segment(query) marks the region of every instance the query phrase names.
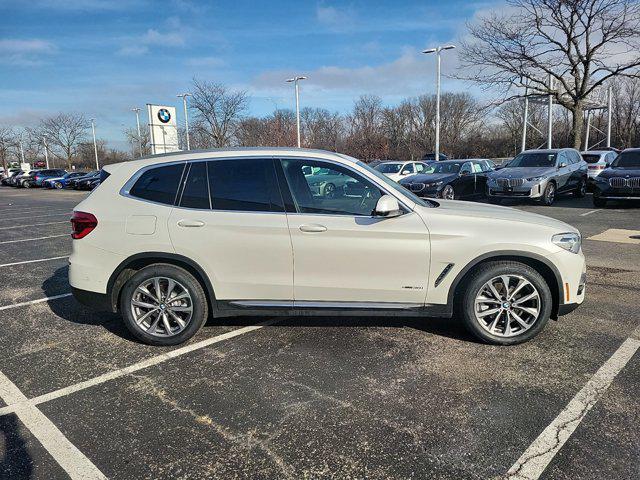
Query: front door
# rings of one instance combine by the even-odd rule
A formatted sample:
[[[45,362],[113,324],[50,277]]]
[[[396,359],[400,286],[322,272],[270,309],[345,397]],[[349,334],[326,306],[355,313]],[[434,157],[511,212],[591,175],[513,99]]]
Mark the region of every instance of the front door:
[[[572,178],[572,165],[569,158],[565,152],[560,152],[557,156],[556,163],[557,169],[557,173],[558,191],[563,192],[568,190],[572,188],[571,182]]]
[[[205,271],[213,286],[217,300],[232,301],[236,300],[293,301],[293,254],[287,221],[275,175],[274,159],[237,158],[190,162],[184,184],[179,193],[178,205],[172,211],[168,222],[171,239],[176,252],[197,262]]]
[[[372,215],[378,199],[386,192],[355,170],[329,161],[300,159],[282,159],[281,188],[286,203],[291,203],[292,212],[287,214],[294,253],[294,295],[296,305],[309,306],[316,302],[331,302],[339,306],[354,306],[365,301],[370,306],[387,306],[391,303],[418,305],[424,304],[428,282],[430,247],[428,231],[419,215],[408,210],[401,216],[383,219]],[[325,194],[325,183],[340,175],[345,181],[329,195]],[[323,172],[327,177],[326,181],[319,175],[304,175],[310,170]]]

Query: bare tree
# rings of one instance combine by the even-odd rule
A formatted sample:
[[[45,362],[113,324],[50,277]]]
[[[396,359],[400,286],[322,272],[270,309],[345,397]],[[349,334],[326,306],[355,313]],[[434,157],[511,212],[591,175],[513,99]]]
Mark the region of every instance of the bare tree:
[[[305,147],[337,151],[341,138],[343,127],[343,122],[341,116],[337,113],[332,113],[325,109],[305,107],[301,111],[302,136]]]
[[[8,155],[11,148],[15,144],[16,140],[16,136],[14,131],[9,127],[0,126],[0,156],[4,173],[6,175],[8,171]]]
[[[131,156],[134,158],[139,157],[141,153],[144,155],[150,155],[150,142],[149,127],[146,125],[140,125],[140,138],[138,138],[138,132],[136,127],[127,128],[123,130],[123,132],[127,141],[130,145],[131,151]]]
[[[383,129],[383,108],[381,99],[377,96],[363,95],[355,102],[352,113],[347,118],[348,134],[345,140],[347,151],[351,154],[366,161],[376,159],[388,158],[388,144]]]
[[[80,145],[84,140],[89,128],[89,123],[83,114],[71,114],[60,113],[58,115],[44,119],[40,125],[40,134],[46,136],[49,143],[51,153],[57,158],[63,160],[67,163],[67,167],[71,170],[73,158],[76,154]]]
[[[192,99],[189,107],[196,113],[193,117],[192,130],[196,130],[196,135],[207,139],[210,145],[217,148],[229,146],[234,139],[238,125],[248,105],[248,97],[246,91],[232,91],[223,85],[194,79],[192,86]]]
[[[462,42],[460,77],[480,83],[492,88],[500,87],[505,98],[513,98],[513,87],[528,85],[532,93],[553,95],[556,101],[572,113],[571,139],[574,147],[579,149],[584,125],[583,113],[591,94],[615,76],[637,76],[640,63],[640,4],[632,0],[508,0],[509,8],[503,13],[494,12],[469,25],[470,40]],[[550,88],[549,78],[553,79],[555,86]]]

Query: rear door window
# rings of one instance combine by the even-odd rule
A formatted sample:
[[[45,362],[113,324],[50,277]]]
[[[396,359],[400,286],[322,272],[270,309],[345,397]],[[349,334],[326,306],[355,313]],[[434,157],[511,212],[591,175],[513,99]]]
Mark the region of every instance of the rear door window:
[[[165,166],[155,167],[145,171],[135,183],[129,192],[131,196],[159,203],[170,205],[174,205],[179,185],[185,165],[184,163],[179,163]]]
[[[180,206],[185,208],[206,209],[211,208],[209,194],[209,189],[207,173],[207,162],[194,162],[189,164],[184,187],[180,201]]]
[[[273,159],[252,159],[229,159],[210,161],[208,165],[209,184],[212,208],[216,210],[222,210],[252,212],[284,212],[281,196],[278,187],[275,174]]]

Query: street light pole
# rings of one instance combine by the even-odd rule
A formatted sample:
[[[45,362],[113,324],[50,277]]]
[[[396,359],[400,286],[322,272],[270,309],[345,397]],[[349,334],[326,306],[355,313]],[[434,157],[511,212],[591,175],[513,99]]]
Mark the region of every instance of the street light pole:
[[[297,76],[286,80],[287,83],[295,83],[296,112],[296,116],[297,136],[297,147],[300,148],[301,146],[300,120],[299,101],[299,87],[298,82],[307,78],[306,76]]]
[[[189,126],[188,116],[187,101],[187,97],[192,95],[189,93],[183,93],[185,94],[181,94],[177,95],[177,97],[182,98],[184,111],[185,121],[186,146],[188,151],[190,150]]]
[[[610,85],[607,92],[608,96],[607,109],[607,115],[608,119],[607,128],[607,148],[611,148],[611,140],[612,118],[612,88]]]
[[[527,132],[528,122],[528,104],[529,106],[528,97],[528,82],[525,86],[524,104],[523,123],[522,138],[521,147],[521,151],[525,151],[526,149]]]
[[[141,134],[140,123],[139,116],[140,108],[136,107],[137,108],[132,108],[131,111],[135,112],[136,118],[137,127],[137,131],[139,147],[139,152],[141,158],[143,155],[142,147]]]
[[[91,122],[93,139],[94,147],[95,158],[96,166],[96,170],[100,170],[99,169],[98,155],[96,138],[95,127],[95,123],[93,118],[92,117]]]
[[[552,129],[553,119],[552,114],[553,110],[553,96],[552,92],[553,88],[553,78],[549,74],[549,85],[548,108],[548,131],[547,148],[550,149],[552,148]]]
[[[437,75],[436,84],[436,108],[435,131],[435,160],[440,161],[440,101],[441,79],[441,52],[444,50],[454,49],[455,45],[447,45],[428,49],[423,51],[423,54],[436,53],[437,60],[436,62],[437,68],[436,77]]]
[[[43,136],[44,151],[45,155],[46,168],[49,169],[49,165],[48,148],[46,137],[47,136]]]
[[[588,110],[587,111],[587,117],[585,138],[584,151],[588,151],[589,147],[590,132],[591,114],[592,110],[590,109]]]

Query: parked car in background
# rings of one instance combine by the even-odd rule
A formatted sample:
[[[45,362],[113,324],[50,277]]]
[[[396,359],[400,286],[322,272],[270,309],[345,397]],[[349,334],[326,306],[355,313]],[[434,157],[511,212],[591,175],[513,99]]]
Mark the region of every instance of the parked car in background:
[[[41,170],[36,173],[33,177],[32,184],[31,186],[42,187],[44,181],[50,178],[58,178],[67,173],[64,169],[46,169],[45,170]]]
[[[24,173],[24,171],[20,169],[16,169],[8,177],[2,179],[1,184],[2,182],[2,185],[14,186],[15,184],[16,178]]]
[[[606,168],[613,162],[618,155],[617,152],[610,150],[592,150],[590,151],[584,151],[580,153],[583,159],[588,165],[588,181],[589,179],[588,187],[593,188],[593,180]]]
[[[94,172],[84,176],[77,179],[75,183],[75,189],[80,190],[92,190],[99,183],[100,179],[100,172]]]
[[[402,178],[408,175],[412,175],[418,173],[422,173],[426,171],[428,167],[427,164],[420,162],[410,162],[386,161],[375,166],[374,169],[382,173],[394,181],[398,181]]]
[[[259,315],[362,315],[436,317],[457,318],[481,341],[504,345],[520,343],[535,337],[550,319],[574,310],[584,301],[586,275],[579,231],[558,220],[509,208],[447,200],[425,201],[362,162],[345,155],[314,150],[265,148],[204,151],[152,157],[103,167],[108,178],[73,210],[72,254],[69,258],[69,282],[78,301],[120,312],[127,327],[141,341],[156,345],[174,345],[187,341],[201,329],[208,317]],[[316,168],[328,177],[347,177],[345,195],[317,195]]]
[[[587,164],[582,158],[577,150],[569,148],[563,149],[535,150],[528,150],[519,154],[505,167],[490,174],[487,179],[488,195],[490,203],[497,203],[506,198],[535,199],[546,205],[552,205],[558,193],[572,193],[578,197],[585,197],[587,185]]]
[[[467,160],[451,160],[443,161],[430,165],[427,172],[402,179],[399,183],[412,192],[421,197],[437,197],[450,200],[459,199],[468,199],[476,197],[483,197],[486,193],[487,174],[493,170],[491,164],[486,159],[471,159]]]
[[[97,171],[91,171],[82,176],[72,178],[67,180],[66,185],[67,188],[71,188],[76,189],[79,182],[86,180],[86,179],[99,177],[99,172]]]
[[[15,186],[19,188],[30,188],[33,184],[34,180],[34,176],[36,175],[39,170],[31,170],[18,176],[15,181]]]
[[[88,172],[79,172],[75,171],[64,174],[60,177],[48,178],[43,182],[43,186],[50,189],[61,189],[66,187],[68,182],[72,179],[81,177],[86,175]]]
[[[624,149],[611,165],[594,178],[594,187],[593,202],[595,207],[605,207],[608,201],[615,200],[640,200],[640,148]]]
[[[18,174],[21,170],[18,168],[9,168],[7,172],[3,172],[1,176],[0,177],[0,181],[2,185],[8,185],[10,177],[11,177]]]

